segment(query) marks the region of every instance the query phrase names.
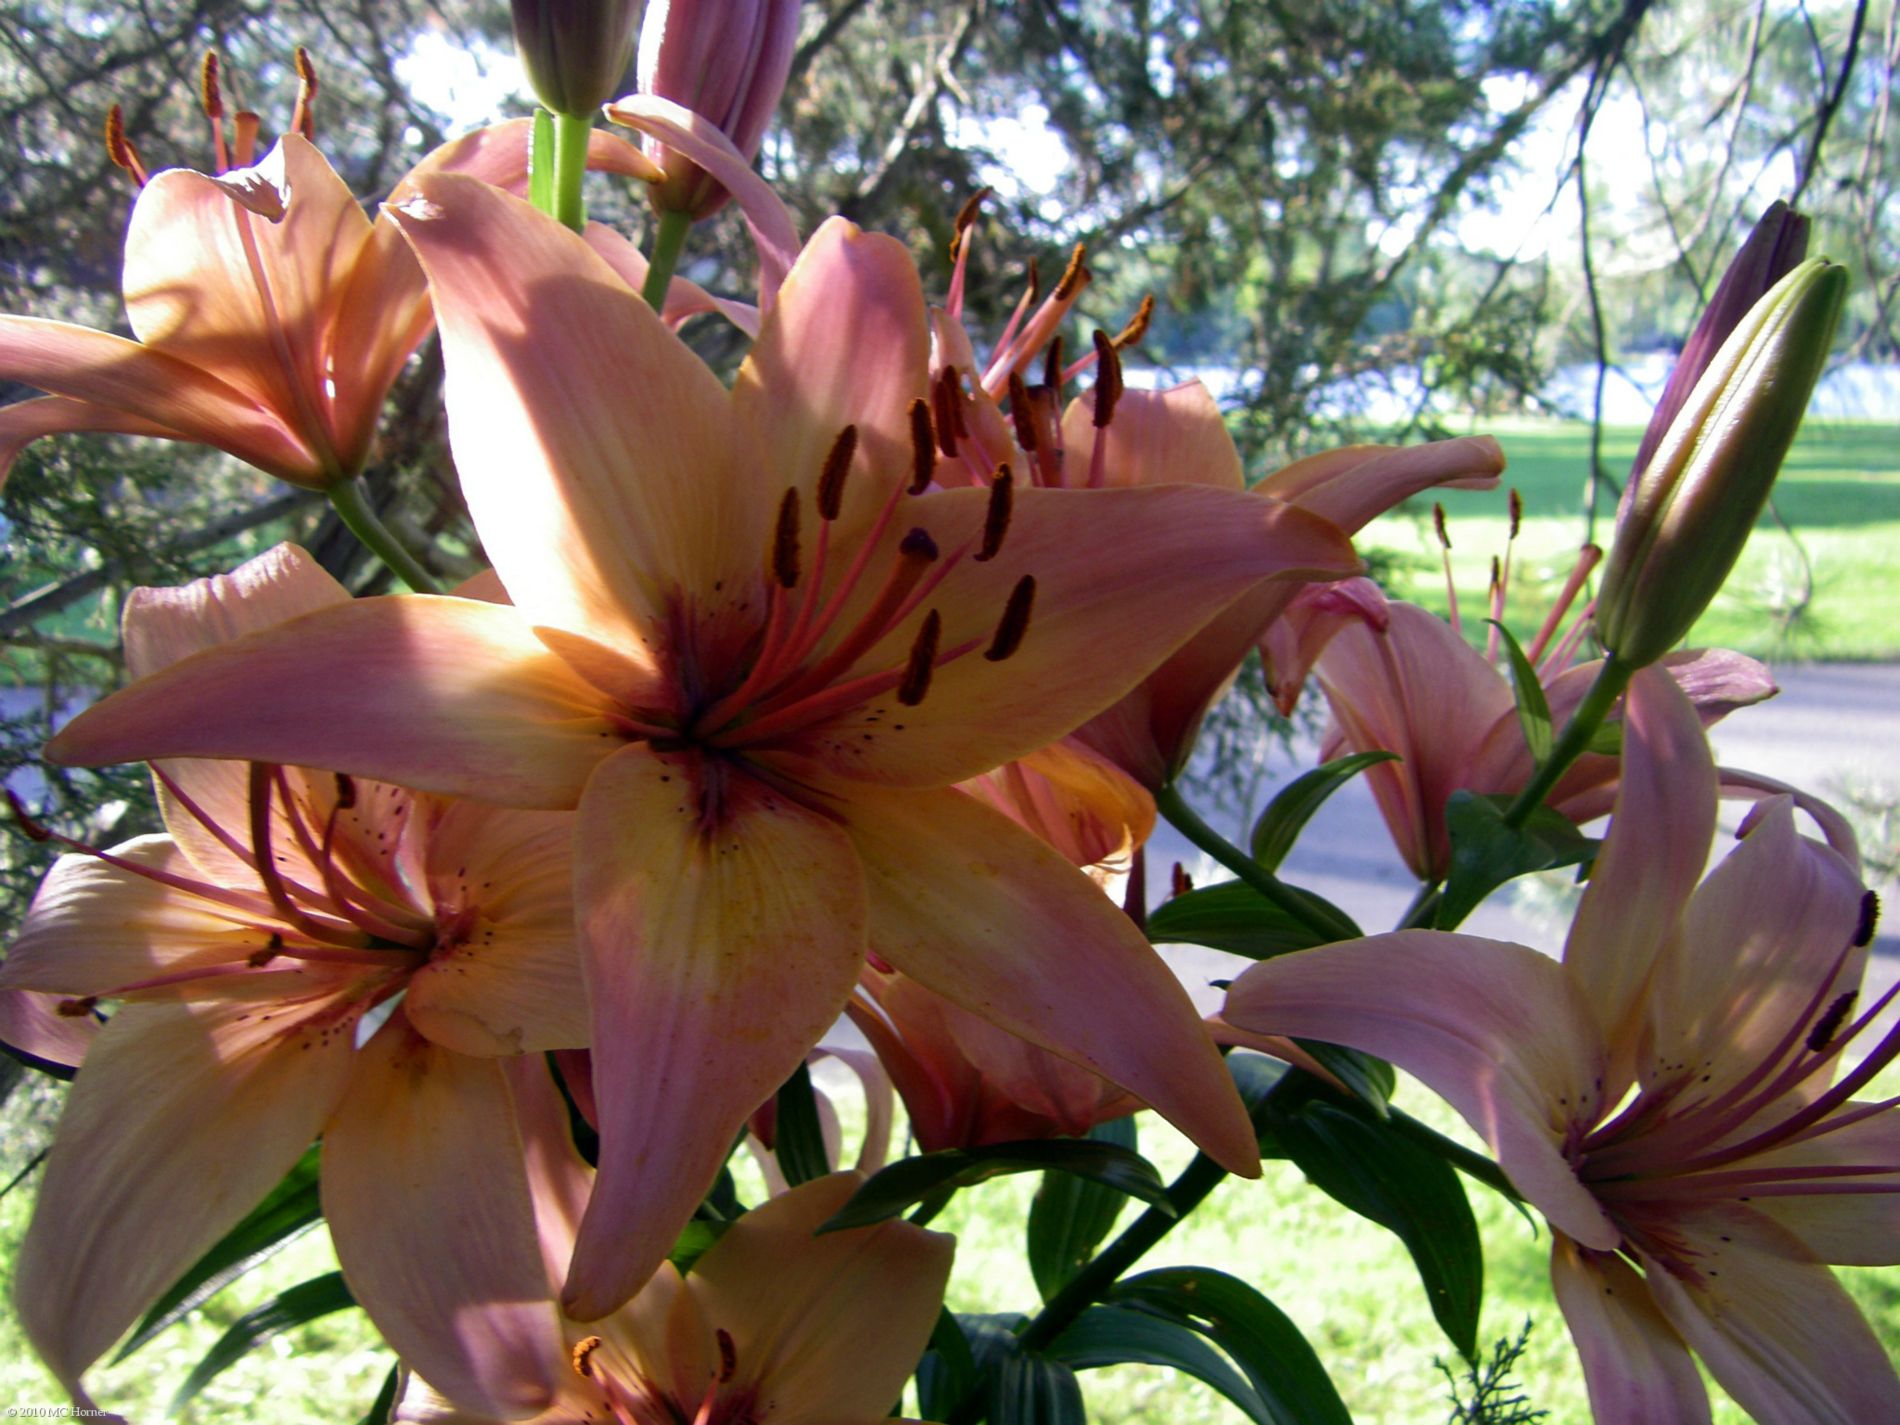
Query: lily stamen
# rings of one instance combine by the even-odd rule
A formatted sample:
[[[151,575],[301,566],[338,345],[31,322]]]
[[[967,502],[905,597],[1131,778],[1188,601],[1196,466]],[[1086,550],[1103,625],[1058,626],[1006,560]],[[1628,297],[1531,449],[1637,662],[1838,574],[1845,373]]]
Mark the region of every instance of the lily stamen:
[[[1098,328],[1092,334],[1098,368],[1098,374],[1094,392],[1092,423],[1094,430],[1087,488],[1102,489],[1106,481],[1106,432],[1123,389],[1120,361],[1114,344],[1103,331]]]
[[[1009,525],[1013,501],[1013,473],[1006,462],[998,466],[993,475],[980,548],[974,562],[988,562],[1000,551]]]
[[[1603,557],[1603,550],[1591,542],[1581,547],[1578,558],[1532,643],[1526,652],[1527,660],[1536,665],[1584,584]],[[1550,676],[1541,667],[1539,676]]]
[[[1028,626],[1033,606],[1036,584],[1034,576],[1024,575],[1013,588],[990,645],[983,655],[987,661],[998,662],[1006,660],[1020,648]]]
[[[1433,509],[1434,530],[1441,548],[1441,559],[1445,576],[1448,606],[1448,621],[1454,633],[1462,634],[1462,622],[1450,555],[1452,544],[1449,538],[1446,515],[1442,502],[1434,502]]]
[[[294,65],[299,78],[299,89],[293,112],[292,129],[307,140],[314,141],[314,102],[319,86],[315,68],[305,48],[300,45],[294,50]]]
[[[140,189],[149,181],[149,173],[135,147],[125,132],[122,107],[115,103],[109,108],[105,128],[105,144],[110,161],[133,177]]]
[[[1041,289],[1038,262],[1031,256],[1026,265],[1024,291],[998,339],[998,348],[1007,347],[1015,336],[1028,314],[1040,299]]]
[[[772,576],[780,588],[787,591],[796,589],[800,575],[799,552],[799,522],[798,493],[796,487],[790,487],[785,492],[781,502],[775,528],[771,557]]]
[[[901,704],[914,707],[920,704],[928,692],[941,633],[941,617],[934,608],[927,615],[911,648],[903,677],[897,688],[896,697]]]
[[[912,447],[912,478],[907,490],[913,495],[921,495],[934,477],[936,454],[936,438],[930,404],[920,397],[910,403],[908,415]]]
[[[960,375],[953,364],[944,368],[932,385],[930,410],[933,417],[938,448],[944,457],[955,458],[958,452],[957,440],[968,432],[960,410],[962,398]]]
[[[219,81],[219,61],[215,52],[206,52],[201,64],[200,83],[201,109],[210,123],[217,171],[223,174],[231,165],[223,125],[225,113]]]

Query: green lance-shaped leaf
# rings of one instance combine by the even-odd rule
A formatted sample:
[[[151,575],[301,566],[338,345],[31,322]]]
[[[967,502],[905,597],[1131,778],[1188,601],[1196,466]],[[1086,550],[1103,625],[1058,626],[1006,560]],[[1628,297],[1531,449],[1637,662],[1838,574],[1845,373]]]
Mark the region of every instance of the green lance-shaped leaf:
[[[1280,1119],[1276,1126],[1278,1143],[1312,1183],[1354,1212],[1392,1231],[1404,1244],[1419,1270],[1433,1314],[1449,1339],[1467,1360],[1475,1360],[1483,1283],[1482,1246],[1459,1173],[1443,1159],[1399,1135],[1391,1126],[1357,1109],[1317,1099]]]
[[[1051,1346],[1047,1355],[1077,1370],[1129,1363],[1157,1365],[1183,1372],[1206,1383],[1260,1425],[1274,1425],[1277,1418],[1247,1379],[1190,1327],[1136,1307],[1096,1306],[1083,1313]]]
[[[789,1185],[794,1187],[828,1174],[830,1166],[816,1101],[807,1066],[801,1062],[777,1094],[773,1148],[779,1165]]]
[[[1043,1300],[1048,1301],[1085,1265],[1112,1229],[1126,1202],[1125,1194],[1109,1186],[1064,1172],[1046,1172],[1031,1205],[1026,1227],[1026,1251],[1031,1272]],[[1137,1143],[1135,1120],[1131,1115],[1098,1125],[1087,1135],[1091,1141],[1108,1143],[1133,1152]]]
[[[1277,871],[1308,821],[1332,795],[1363,770],[1382,762],[1400,760],[1396,754],[1386,751],[1369,751],[1338,758],[1302,774],[1277,794],[1254,825],[1250,846],[1252,857],[1269,871]]]
[[[1553,809],[1540,806],[1530,814],[1521,828],[1511,828],[1504,819],[1505,800],[1458,790],[1448,798],[1446,817],[1451,845],[1451,867],[1433,921],[1437,929],[1452,930],[1496,888],[1517,876],[1542,870],[1592,861],[1598,845]]]
[[[1196,1331],[1222,1349],[1245,1374],[1273,1425],[1350,1425],[1351,1417],[1316,1354],[1292,1321],[1253,1287],[1234,1277],[1209,1268],[1185,1267],[1150,1271],[1119,1283],[1110,1295],[1110,1304],[1136,1307]]]
[[[168,1417],[174,1416],[214,1378],[264,1342],[281,1333],[337,1311],[357,1306],[340,1272],[332,1272],[295,1285],[246,1314],[233,1324],[196,1366],[172,1398],[167,1410]]]
[[[971,1345],[957,1316],[947,1308],[942,1308],[928,1348],[919,1363],[916,1376],[920,1412],[926,1419],[943,1420],[975,1386],[980,1372]]]
[[[322,1217],[318,1188],[319,1150],[313,1144],[264,1200],[197,1261],[149,1310],[113,1360],[120,1361],[196,1309],[222,1289],[314,1226]]]
[[[370,1407],[360,1419],[357,1425],[388,1425],[396,1406],[401,1387],[403,1368],[398,1364],[391,1367]]]
[[[1074,1371],[1064,1363],[1035,1354],[1017,1353],[1006,1358],[991,1378],[988,1419],[991,1425],[1086,1425],[1087,1415]]]
[[[881,1170],[861,1185],[844,1207],[819,1229],[824,1232],[871,1225],[893,1218],[914,1205],[999,1176],[1023,1172],[1053,1170],[1080,1176],[1169,1211],[1165,1188],[1155,1168],[1138,1154],[1110,1143],[1085,1140],[1045,1140],[989,1145],[975,1148],[946,1150],[903,1159]]]
[[[1147,924],[1149,938],[1156,943],[1186,943],[1202,945],[1255,959],[1265,959],[1326,943],[1327,937],[1286,912],[1240,881],[1229,881],[1173,897],[1149,913]]]
[[[1533,761],[1541,764],[1549,756],[1553,746],[1552,715],[1541,682],[1517,640],[1500,620],[1486,620],[1500,633],[1511,667],[1518,719]]]

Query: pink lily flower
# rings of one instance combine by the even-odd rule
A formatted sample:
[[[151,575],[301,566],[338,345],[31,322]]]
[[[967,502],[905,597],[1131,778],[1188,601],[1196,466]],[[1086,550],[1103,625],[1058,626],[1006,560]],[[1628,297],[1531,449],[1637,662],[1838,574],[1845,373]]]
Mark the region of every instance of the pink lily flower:
[[[1690,1352],[1761,1425],[1893,1421],[1900,1390],[1892,1360],[1825,1265],[1900,1263],[1900,1100],[1858,1101],[1853,1096],[1900,1053],[1900,1029],[1889,1033],[1850,1069],[1845,1055],[1894,992],[1857,1016],[1853,1010],[1876,914],[1853,860],[1796,832],[1792,798],[1768,799],[1745,825],[1741,844],[1698,885],[1714,830],[1717,780],[1697,714],[1671,677],[1653,667],[1637,674],[1628,695],[1622,776],[1611,827],[1559,963],[1525,947],[1468,936],[1415,930],[1329,946],[1252,966],[1231,987],[1225,1015],[1239,1026],[1342,1043],[1389,1059],[1444,1096],[1488,1142],[1514,1185],[1553,1226],[1552,1281],[1582,1360],[1596,1419],[1646,1425],[1709,1420],[1708,1400]]]
[[[1444,621],[1413,605],[1387,601],[1369,581],[1357,580],[1303,593],[1262,646],[1283,707],[1290,707],[1310,666],[1334,717],[1320,745],[1321,760],[1372,750],[1394,751],[1401,758],[1363,772],[1399,854],[1421,882],[1440,882],[1451,868],[1445,808],[1451,793],[1461,788],[1485,795],[1509,795],[1523,788],[1535,771],[1507,673]],[[1660,660],[1709,725],[1778,691],[1765,665],[1744,655],[1715,649],[1678,652]],[[1561,727],[1593,682],[1601,662],[1571,662],[1582,624],[1553,646],[1551,640],[1564,611],[1562,602],[1528,650],[1556,726]],[[1606,814],[1615,796],[1619,764],[1612,755],[1584,754],[1553,789],[1547,804],[1575,823]]]
[[[373,222],[309,138],[308,99],[315,86],[306,59],[298,128],[255,160],[256,115],[237,115],[235,144],[226,143],[215,59],[207,59],[204,98],[219,158],[214,173],[172,168],[149,176],[121,132],[109,138],[115,157],[142,184],[127,233],[123,286],[132,339],[62,322],[0,314],[0,376],[52,394],[0,409],[0,481],[23,446],[49,433],[110,431],[207,444],[291,484],[322,490],[360,473],[368,458],[386,394],[433,322],[421,270],[387,218]],[[520,191],[527,181],[528,122],[522,119],[464,136],[430,153],[395,190],[398,200],[428,173],[457,172]],[[636,148],[603,131],[593,136],[593,165],[646,178],[656,173]]]
[[[89,710],[54,739],[48,755],[75,762],[176,755],[268,757],[520,805],[579,808],[575,901],[586,967],[603,1157],[565,1299],[577,1320],[604,1316],[649,1277],[715,1176],[736,1131],[830,1027],[856,984],[867,946],[929,988],[1140,1095],[1235,1171],[1258,1171],[1253,1132],[1191,1003],[1134,927],[1063,857],[953,786],[1046,744],[1123,694],[1221,606],[1265,578],[1350,573],[1351,551],[1325,522],[1240,494],[1206,489],[922,491],[934,461],[926,391],[927,326],[917,273],[901,244],[829,222],[801,254],[729,392],[577,236],[492,187],[441,174],[397,218],[428,270],[445,352],[450,430],[466,498],[514,608],[422,596],[359,601],[200,655]]]
[[[946,485],[992,486],[1005,471],[1016,484],[1065,488],[1114,488],[1193,484],[1237,492],[1248,488],[1239,456],[1216,402],[1198,380],[1163,390],[1123,389],[1119,352],[1139,341],[1147,322],[1150,303],[1114,338],[1097,331],[1093,351],[1065,367],[1058,329],[1091,278],[1079,247],[1057,285],[1038,304],[1035,278],[987,362],[979,362],[961,321],[963,285],[976,228],[974,203],[960,216],[950,297],[934,321],[932,393],[941,453],[935,477]],[[1294,580],[1263,582],[1220,612],[1123,699],[1076,731],[1075,740],[1098,751],[1152,791],[1168,784],[1186,763],[1206,712],[1231,683],[1244,659],[1301,588]],[[1477,436],[1411,447],[1357,446],[1328,452],[1290,464],[1251,488],[1252,494],[1318,515],[1349,536],[1411,495],[1431,487],[1491,488],[1505,465],[1496,440]],[[1063,407],[1062,388],[1092,366],[1098,371],[1095,386]],[[1042,380],[1031,380],[1038,357],[1043,359]]]
[[[820,1177],[769,1200],[736,1220],[684,1275],[665,1260],[636,1296],[617,1311],[585,1326],[564,1319],[561,1341],[537,1355],[518,1346],[493,1365],[498,1374],[538,1380],[552,1372],[557,1394],[533,1425],[771,1425],[806,1420],[868,1425],[884,1421],[929,1341],[950,1270],[954,1238],[897,1221],[815,1236],[862,1182],[856,1173]],[[560,1102],[541,1066],[518,1060],[512,1073],[548,1275],[541,1289],[545,1308],[573,1249],[592,1174],[573,1152]],[[417,1362],[421,1379],[412,1382],[394,1418],[412,1425],[490,1425],[494,1417],[444,1392]]]
[[[0,969],[0,991],[62,995],[67,1023],[86,1024],[97,1000],[120,1003],[87,1051],[64,1112],[17,1269],[15,1299],[30,1340],[79,1398],[81,1373],[322,1136],[324,1208],[349,1285],[388,1341],[437,1380],[498,1413],[519,1415],[545,1405],[552,1382],[497,1378],[489,1357],[506,1345],[559,1346],[538,1258],[503,1059],[584,1044],[588,1030],[570,906],[572,816],[500,810],[292,768],[184,760],[156,768],[169,835],[140,837],[108,851],[64,856],[47,877]],[[349,595],[301,551],[286,544],[227,575],[174,591],[139,590],[127,604],[128,668],[147,675],[193,652],[300,613],[347,604]],[[474,1319],[470,1303],[517,1302]]]

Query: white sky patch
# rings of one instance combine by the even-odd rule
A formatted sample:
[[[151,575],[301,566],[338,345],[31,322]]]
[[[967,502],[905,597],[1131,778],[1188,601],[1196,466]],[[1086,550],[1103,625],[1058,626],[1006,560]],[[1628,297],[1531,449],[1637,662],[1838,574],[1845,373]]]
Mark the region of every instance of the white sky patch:
[[[1030,199],[1051,200],[1059,183],[1072,167],[1072,158],[1064,140],[1049,124],[1049,112],[1042,104],[1032,103],[1015,115],[984,118],[959,110],[951,127],[951,141],[959,146],[979,148],[998,156],[998,161],[984,163],[979,169],[979,178],[1007,201]]]
[[[465,37],[451,38],[438,30],[419,33],[410,51],[395,62],[395,72],[418,102],[449,118],[452,131],[463,132],[479,128],[510,115],[531,112],[532,101],[527,95],[524,77],[511,49],[498,48],[482,40]]]

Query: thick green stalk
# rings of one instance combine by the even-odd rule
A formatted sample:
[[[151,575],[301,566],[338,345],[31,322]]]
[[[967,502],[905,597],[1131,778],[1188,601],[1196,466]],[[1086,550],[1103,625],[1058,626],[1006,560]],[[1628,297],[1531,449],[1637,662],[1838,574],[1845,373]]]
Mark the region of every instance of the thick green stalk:
[[[1330,941],[1358,936],[1360,931],[1283,882],[1254,859],[1222,838],[1191,809],[1172,783],[1155,793],[1156,809],[1190,842],[1219,862],[1268,901]]]
[[[556,113],[554,117],[554,177],[553,216],[577,233],[583,231],[586,221],[583,181],[586,172],[589,142],[593,125],[591,115],[578,116]]]
[[[643,288],[643,297],[656,313],[663,310],[668,287],[681,255],[686,237],[692,225],[691,214],[672,210],[660,212],[653,250],[649,259],[648,273]]]
[[[1389,1125],[1404,1136],[1450,1162],[1453,1166],[1515,1202],[1521,1203],[1523,1199],[1498,1164],[1483,1154],[1468,1148],[1400,1110],[1391,1109],[1387,1119]]]
[[[362,482],[352,478],[332,484],[327,492],[330,502],[343,522],[363,545],[416,592],[433,594],[443,592],[437,582],[412,554],[407,551],[376,515],[367,502]]]
[[[1587,748],[1637,669],[1610,655],[1605,661],[1596,679],[1576,709],[1548,756],[1538,768],[1534,777],[1506,810],[1503,820],[1512,829],[1521,828],[1566,771]]]

